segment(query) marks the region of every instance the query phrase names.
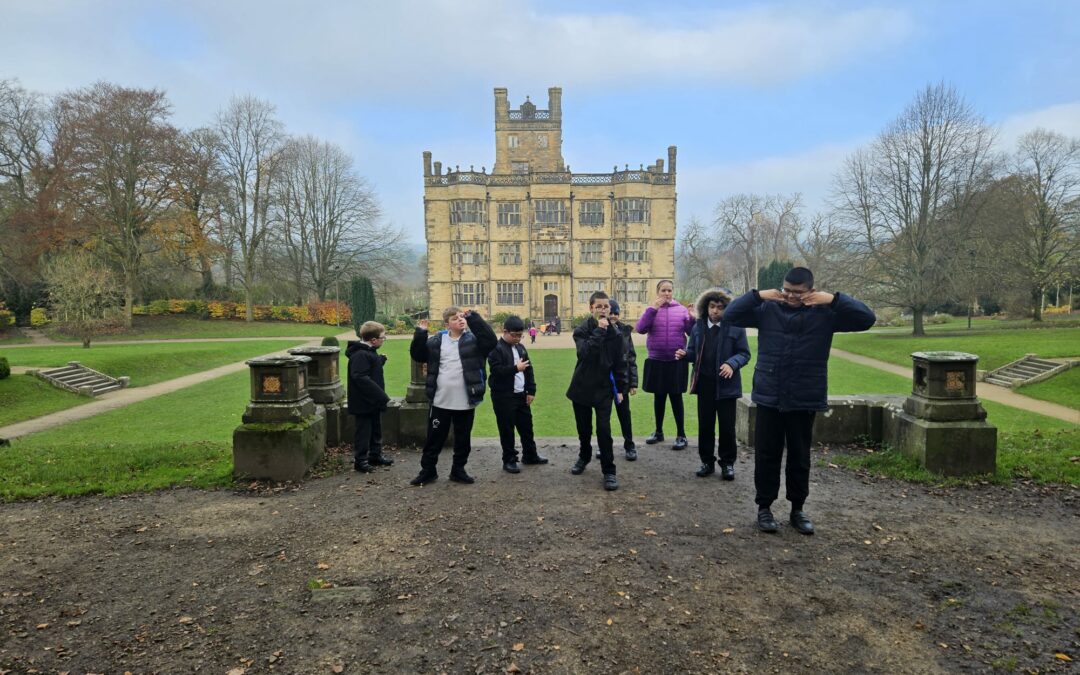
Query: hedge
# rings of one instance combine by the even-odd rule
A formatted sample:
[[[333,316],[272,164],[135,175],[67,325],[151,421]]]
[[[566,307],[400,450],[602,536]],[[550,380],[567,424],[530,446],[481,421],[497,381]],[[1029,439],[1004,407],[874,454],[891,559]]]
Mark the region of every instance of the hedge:
[[[302,323],[317,323],[348,326],[351,318],[349,307],[345,302],[324,301],[311,303],[302,306],[254,305],[252,309],[254,320],[284,321]],[[210,301],[170,299],[153,301],[145,305],[135,305],[132,309],[134,315],[193,315],[211,319],[246,319],[246,304],[227,301]]]

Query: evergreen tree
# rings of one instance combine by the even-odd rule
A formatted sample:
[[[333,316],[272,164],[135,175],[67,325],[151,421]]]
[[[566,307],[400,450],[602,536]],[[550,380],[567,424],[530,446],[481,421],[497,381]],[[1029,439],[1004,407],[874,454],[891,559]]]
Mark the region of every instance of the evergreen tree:
[[[353,326],[358,335],[360,327],[364,322],[374,320],[376,312],[376,303],[372,283],[368,277],[352,277],[351,284],[350,306]]]
[[[788,271],[794,267],[793,263],[789,261],[785,261],[773,260],[768,266],[759,268],[758,273],[758,289],[778,289],[782,287],[784,277]]]

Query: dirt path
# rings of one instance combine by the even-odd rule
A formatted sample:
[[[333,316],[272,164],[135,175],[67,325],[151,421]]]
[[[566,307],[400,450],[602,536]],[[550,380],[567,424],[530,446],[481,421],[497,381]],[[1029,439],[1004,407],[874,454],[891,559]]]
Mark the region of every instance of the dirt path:
[[[300,673],[446,672],[450,673],[897,672],[926,673],[1001,668],[1066,672],[1072,665],[1054,654],[1080,660],[1080,490],[1025,486],[936,489],[866,476],[828,466],[828,455],[817,455],[809,507],[819,534],[803,537],[785,525],[777,536],[760,534],[752,527],[752,458],[742,454],[734,483],[693,477],[696,453],[645,449],[637,463],[618,462],[621,490],[604,493],[596,461],[578,478],[568,474],[574,444],[545,443],[552,464],[509,475],[499,470],[497,448],[479,443],[469,467],[479,481],[468,487],[442,478],[424,489],[405,486],[418,467],[415,452],[392,452],[397,464],[368,477],[346,472],[291,487],[249,492],[177,490],[118,499],[90,498],[0,505],[0,668],[18,672],[277,672]],[[307,587],[318,577],[339,587],[313,594]]]

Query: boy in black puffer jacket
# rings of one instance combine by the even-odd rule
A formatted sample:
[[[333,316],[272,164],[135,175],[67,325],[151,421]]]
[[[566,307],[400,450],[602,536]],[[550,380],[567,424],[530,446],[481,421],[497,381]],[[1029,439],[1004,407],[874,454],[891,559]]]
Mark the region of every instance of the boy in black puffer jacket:
[[[579,458],[571,469],[572,474],[581,475],[592,458],[591,438],[593,414],[595,410],[597,444],[599,448],[605,490],[618,490],[610,423],[612,404],[621,402],[628,392],[628,378],[622,342],[618,331],[608,318],[610,308],[609,297],[599,290],[590,296],[590,318],[575,329],[573,335],[577,353],[577,361],[566,396],[572,401],[579,441]]]
[[[786,496],[791,504],[790,524],[800,533],[813,535],[814,525],[802,508],[808,496],[813,424],[816,412],[828,410],[827,393],[828,360],[834,333],[865,331],[877,321],[874,313],[863,303],[847,295],[816,290],[812,272],[804,267],[794,267],[785,276],[782,289],[752,290],[733,301],[724,313],[724,320],[736,326],[758,328],[758,352],[753,381],[752,400],[757,406],[755,425],[755,481],[758,529],[772,534],[779,529],[770,506],[778,496],[781,465],[786,444],[787,449],[786,476]]]
[[[628,377],[628,389],[627,393],[615,408],[624,439],[624,450],[627,461],[637,461],[636,445],[633,438],[630,395],[636,395],[638,384],[638,369],[636,359],[636,351],[632,340],[633,326],[620,322],[621,310],[620,305],[615,299],[611,299],[609,318],[619,333],[624,347],[624,356]]]
[[[376,352],[386,339],[385,327],[378,322],[368,321],[361,326],[358,334],[360,341],[349,341],[346,351],[348,359],[348,412],[355,417],[354,456],[354,470],[366,473],[372,471],[374,466],[387,466],[394,462],[382,454],[381,417],[390,399],[385,390],[383,367],[387,357]]]
[[[419,486],[437,480],[437,462],[452,423],[454,431],[454,448],[450,479],[456,482],[470,484],[476,481],[464,470],[471,451],[471,437],[475,408],[483,399],[486,388],[486,358],[496,345],[497,336],[481,316],[470,310],[463,311],[456,307],[448,307],[442,312],[446,329],[428,338],[428,320],[419,321],[410,348],[410,355],[414,361],[427,364],[426,390],[430,403],[427,436],[421,459],[421,471],[409,484]]]

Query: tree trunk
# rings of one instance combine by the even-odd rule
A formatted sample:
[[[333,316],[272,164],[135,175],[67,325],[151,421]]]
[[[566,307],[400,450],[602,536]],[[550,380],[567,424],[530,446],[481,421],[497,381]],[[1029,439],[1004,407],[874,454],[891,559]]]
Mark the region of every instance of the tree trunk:
[[[125,293],[124,324],[126,328],[130,329],[133,324],[134,279],[129,275],[125,275],[124,291]]]
[[[1043,318],[1042,313],[1043,307],[1044,291],[1042,286],[1036,286],[1035,293],[1036,302],[1034,303],[1033,322],[1042,322]]]
[[[913,308],[913,330],[912,335],[918,337],[925,336],[924,323],[924,310],[921,308]]]
[[[208,256],[204,254],[199,255],[201,282],[201,290],[203,298],[208,298],[213,285],[212,265]]]

